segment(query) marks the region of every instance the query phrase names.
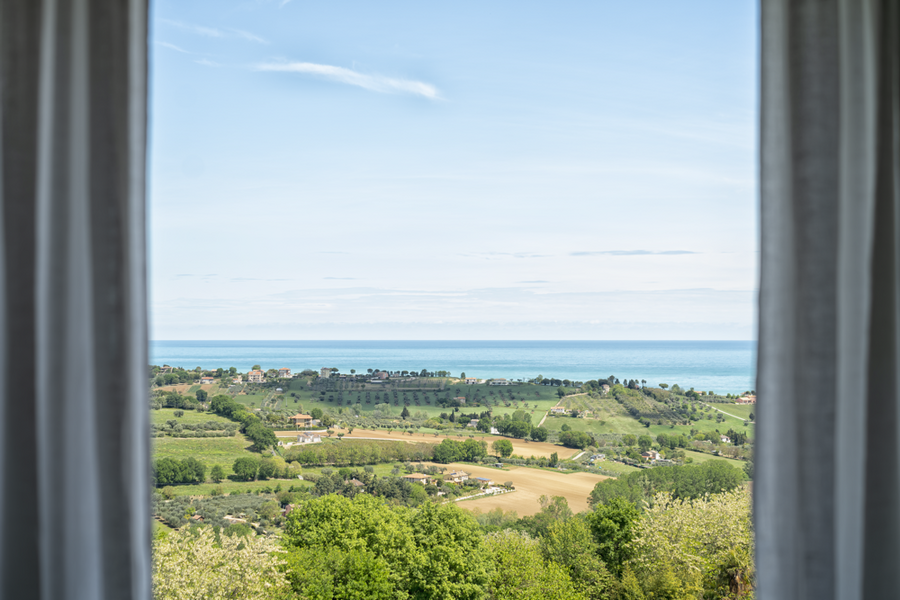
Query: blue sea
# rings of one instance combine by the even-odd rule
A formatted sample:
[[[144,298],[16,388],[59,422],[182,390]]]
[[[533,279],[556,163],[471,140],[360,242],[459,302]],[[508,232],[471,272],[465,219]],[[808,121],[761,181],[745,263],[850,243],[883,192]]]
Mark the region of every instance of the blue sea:
[[[151,341],[151,364],[206,369],[235,367],[244,373],[257,363],[265,369],[288,367],[295,371],[336,366],[342,373],[363,372],[370,368],[391,371],[446,370],[457,376],[462,373],[480,378],[501,377],[509,379],[543,377],[583,381],[614,376],[624,381],[628,379],[647,380],[648,386],[663,383],[719,393],[741,393],[755,388],[756,342],[750,341],[166,341]]]

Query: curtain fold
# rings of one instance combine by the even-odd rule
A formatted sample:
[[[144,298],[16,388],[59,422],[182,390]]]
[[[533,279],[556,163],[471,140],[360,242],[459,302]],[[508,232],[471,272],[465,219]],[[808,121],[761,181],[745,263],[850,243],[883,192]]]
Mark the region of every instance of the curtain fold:
[[[763,0],[761,6],[761,267],[759,315],[757,468],[754,495],[757,537],[758,597],[767,599],[892,598],[900,587],[900,406],[900,361],[898,357],[900,290],[900,172],[898,148],[900,117],[900,66],[898,2],[892,0]]]
[[[147,0],[0,0],[0,270],[3,274],[0,301],[0,470],[0,599],[150,598],[149,435],[147,392],[147,335],[145,225],[145,171],[147,68]]]

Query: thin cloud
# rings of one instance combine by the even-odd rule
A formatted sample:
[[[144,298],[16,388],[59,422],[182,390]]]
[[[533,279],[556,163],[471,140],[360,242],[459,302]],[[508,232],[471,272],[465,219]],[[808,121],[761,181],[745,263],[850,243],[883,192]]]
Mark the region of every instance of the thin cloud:
[[[269,43],[268,41],[256,35],[246,31],[234,29],[230,30],[238,37],[250,41],[257,43],[268,45]]]
[[[279,7],[280,8],[284,7],[286,5],[292,1],[290,0],[281,0]]]
[[[358,278],[350,277],[325,277],[322,279],[327,280],[355,280]]]
[[[698,254],[697,252],[681,250],[658,251],[638,250],[609,250],[607,251],[582,251],[570,253],[570,256],[597,256],[601,255],[620,256],[632,256],[655,255],[685,255]]]
[[[402,93],[420,96],[430,99],[439,99],[439,92],[435,86],[419,81],[386,77],[381,75],[369,75],[341,67],[303,62],[291,62],[289,63],[265,63],[255,66],[256,70],[263,71],[296,73],[316,76],[329,80],[381,93]]]
[[[217,67],[221,66],[220,64],[205,58],[201,58],[193,62],[204,66]]]
[[[192,53],[177,46],[171,43],[159,41],[155,43],[160,46],[174,50],[183,53],[188,54],[192,54]]]
[[[550,283],[550,281],[544,280],[528,280],[524,281],[519,281],[516,283],[525,284],[541,284]]]
[[[210,27],[189,24],[174,20],[166,19],[159,19],[159,21],[168,25],[203,36],[215,38],[238,38],[262,44],[268,44],[268,41],[252,33],[243,30],[233,29],[223,30]]]

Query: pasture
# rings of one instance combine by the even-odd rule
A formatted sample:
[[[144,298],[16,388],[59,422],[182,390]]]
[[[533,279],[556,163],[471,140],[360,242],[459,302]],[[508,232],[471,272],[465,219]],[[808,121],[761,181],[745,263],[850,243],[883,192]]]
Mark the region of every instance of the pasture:
[[[192,424],[205,423],[211,421],[220,422],[224,425],[233,424],[230,420],[210,412],[200,412],[192,410],[183,410],[183,416],[179,417],[175,417],[174,412],[179,409],[165,408],[157,410],[150,410],[151,424],[161,424],[173,419],[184,424]]]
[[[152,455],[154,460],[162,458],[172,458],[180,460],[190,457],[195,458],[205,464],[208,474],[210,469],[217,464],[221,466],[227,475],[233,473],[232,468],[235,459],[250,455],[252,444],[243,434],[238,434],[233,437],[217,438],[173,438],[169,437],[153,438],[152,443]],[[252,454],[258,456],[258,452]]]

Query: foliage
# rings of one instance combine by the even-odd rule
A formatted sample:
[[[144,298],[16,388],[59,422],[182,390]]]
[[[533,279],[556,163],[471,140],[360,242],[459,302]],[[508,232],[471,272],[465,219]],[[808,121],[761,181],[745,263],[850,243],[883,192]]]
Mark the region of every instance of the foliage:
[[[744,596],[752,590],[755,574],[753,560],[753,537],[751,517],[750,493],[745,487],[730,492],[693,499],[676,499],[670,494],[662,493],[657,496],[652,507],[647,508],[636,526],[633,547],[635,554],[631,564],[647,595],[653,597],[695,597],[701,594],[718,598]]]
[[[576,589],[589,599],[596,600],[605,600],[614,594],[615,581],[603,562],[599,557],[599,548],[593,538],[592,531],[584,518],[579,516],[557,521],[552,524],[541,540],[541,548],[545,558],[563,567],[568,573]]]
[[[487,443],[482,440],[470,439],[460,442],[449,439],[444,439],[441,443],[434,448],[433,461],[440,463],[449,463],[463,461],[476,462],[481,458],[487,456]],[[506,443],[511,444],[508,440],[504,440]]]
[[[289,588],[284,577],[278,570],[282,562],[275,542],[262,537],[216,536],[210,527],[172,532],[153,542],[153,564],[154,600],[193,600],[197,598],[212,600],[239,598],[270,599],[274,600],[284,598]]]
[[[589,495],[589,503],[593,506],[607,503],[614,498],[621,497],[633,503],[652,502],[655,495],[659,492],[671,492],[674,498],[697,498],[707,494],[712,494],[732,490],[743,482],[744,477],[741,471],[722,460],[711,460],[700,465],[670,466],[658,467],[634,472],[616,479],[608,479],[598,483]]]
[[[318,466],[328,465],[349,466],[396,462],[406,462],[430,460],[434,457],[435,445],[426,443],[412,443],[397,441],[365,440],[346,439],[339,443],[327,442],[290,447],[285,454],[285,460],[305,465]]]
[[[152,467],[154,485],[158,487],[163,486],[180,483],[200,483],[204,481],[206,469],[205,465],[193,457],[189,457],[182,460],[170,458],[163,458],[154,462]]]
[[[631,543],[634,537],[636,524],[640,516],[638,509],[632,504],[621,498],[614,498],[607,504],[597,506],[585,518],[587,524],[590,528],[598,549],[597,554],[606,566],[616,575],[621,575],[628,561],[633,556],[633,549]]]
[[[595,445],[595,440],[589,433],[577,431],[562,431],[559,436],[559,441],[562,445],[573,448],[584,449],[591,445]]]
[[[564,568],[553,562],[544,560],[538,542],[525,533],[508,530],[490,534],[485,537],[485,544],[490,561],[493,566],[487,587],[489,597],[493,600],[580,600],[584,598],[576,589]]]
[[[512,454],[513,450],[512,442],[508,440],[495,440],[492,444],[492,448],[495,454],[502,457],[508,457]]]

